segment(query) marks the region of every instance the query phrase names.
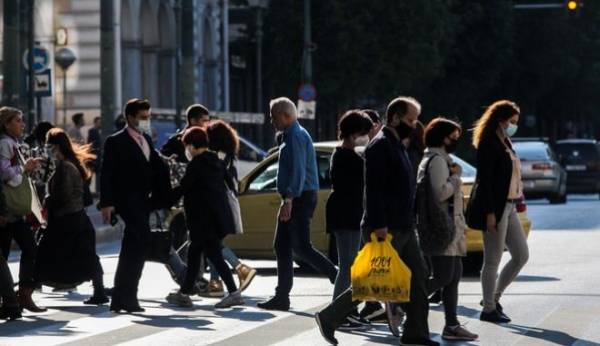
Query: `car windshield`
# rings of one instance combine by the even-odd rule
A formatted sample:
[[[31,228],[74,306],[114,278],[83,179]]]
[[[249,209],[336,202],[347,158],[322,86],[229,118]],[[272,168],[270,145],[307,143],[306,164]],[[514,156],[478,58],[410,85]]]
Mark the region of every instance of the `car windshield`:
[[[460,158],[454,155],[451,155],[453,161],[458,164],[462,167],[462,177],[465,178],[475,178],[476,176],[476,168]]]
[[[551,159],[548,151],[546,145],[539,143],[515,143],[514,148],[518,155],[521,160],[530,161],[542,160],[543,161]]]
[[[587,162],[600,160],[600,153],[597,145],[593,143],[561,143],[556,146],[557,151],[564,159],[566,163]]]

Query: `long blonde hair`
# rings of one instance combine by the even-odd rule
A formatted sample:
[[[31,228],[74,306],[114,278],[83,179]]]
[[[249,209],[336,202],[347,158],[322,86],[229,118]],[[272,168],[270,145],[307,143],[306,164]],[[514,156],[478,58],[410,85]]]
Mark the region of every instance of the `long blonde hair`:
[[[480,118],[476,121],[473,130],[473,138],[472,143],[475,148],[478,148],[483,139],[491,135],[495,132],[502,121],[505,121],[516,115],[520,114],[520,109],[514,102],[507,100],[500,100],[495,102],[487,108]]]

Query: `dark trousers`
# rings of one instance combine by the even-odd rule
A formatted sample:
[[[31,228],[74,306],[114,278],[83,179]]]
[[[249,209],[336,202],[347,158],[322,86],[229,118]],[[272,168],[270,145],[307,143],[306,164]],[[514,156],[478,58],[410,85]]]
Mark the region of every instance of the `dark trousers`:
[[[227,287],[229,294],[238,291],[230,269],[223,258],[222,251],[222,245],[221,240],[215,239],[204,239],[200,240],[191,240],[188,252],[188,264],[184,284],[180,287],[183,294],[192,294],[194,285],[199,273],[201,262],[202,253],[210,260]]]
[[[432,275],[427,283],[428,295],[432,294],[438,290],[442,289],[442,300],[445,312],[445,320],[447,326],[456,326],[460,324],[457,317],[458,289],[463,270],[461,257],[453,256],[431,256]]]
[[[6,259],[2,256],[0,256],[0,296],[2,299],[2,306],[18,306],[16,294],[14,290],[14,285],[11,273],[8,266]]]
[[[406,313],[406,320],[404,326],[403,338],[410,339],[429,339],[428,315],[429,307],[426,284],[428,274],[425,262],[418,243],[415,232],[411,231],[392,231],[393,238],[392,244],[400,256],[402,260],[410,269],[412,273],[411,280],[410,303],[399,304]],[[328,306],[321,312],[321,316],[335,327],[339,327],[344,321],[347,315],[357,308],[360,301],[352,301],[352,287],[340,295]]]
[[[7,224],[4,229],[0,230],[0,244],[3,257],[7,260],[9,256],[13,238],[21,250],[19,277],[19,287],[25,287],[32,288],[36,286],[34,277],[35,259],[37,251],[37,247],[33,231],[23,219],[18,221]]]
[[[288,298],[293,285],[293,256],[294,254],[302,260],[310,265],[319,272],[327,276],[333,284],[337,275],[337,270],[331,261],[321,253],[314,248],[310,240],[310,224],[317,202],[317,191],[304,191],[300,197],[294,198],[292,205],[292,210],[291,219],[287,222],[278,221],[274,243],[274,248],[277,261],[277,266],[278,284],[276,290],[276,295],[282,297]]]
[[[137,303],[137,292],[139,283],[147,255],[149,244],[150,231],[149,220],[149,213],[142,210],[122,212],[119,214],[125,223],[124,236],[122,242],[120,254],[114,281],[114,286],[113,301],[128,304]]]

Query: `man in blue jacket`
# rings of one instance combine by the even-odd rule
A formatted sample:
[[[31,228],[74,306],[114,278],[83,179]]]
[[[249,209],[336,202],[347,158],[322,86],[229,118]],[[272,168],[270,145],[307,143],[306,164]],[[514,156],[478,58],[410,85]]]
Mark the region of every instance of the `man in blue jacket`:
[[[261,309],[288,311],[290,306],[289,296],[293,283],[293,258],[294,254],[321,273],[326,275],[333,284],[337,275],[337,270],[330,260],[312,246],[310,239],[310,222],[317,204],[317,195],[319,186],[316,155],[310,135],[299,123],[297,119],[297,109],[293,102],[286,98],[280,98],[270,101],[271,121],[277,130],[283,132],[282,141],[279,147],[279,164],[277,176],[277,189],[281,199],[274,245],[277,262],[278,283],[275,296],[269,300],[256,305]]]
[[[416,180],[408,154],[406,150],[422,106],[414,99],[409,97],[399,97],[390,102],[386,112],[387,124],[370,142],[365,152],[365,196],[366,204],[362,224],[364,239],[369,242],[371,233],[375,233],[379,240],[384,240],[388,233],[393,236],[392,243],[402,260],[410,269],[412,273],[411,279],[410,302],[402,305],[407,317],[402,334],[401,345],[420,345],[435,346],[439,343],[430,340],[427,317],[429,306],[426,288],[427,268],[417,240],[414,223],[414,201],[416,190]],[[355,309],[359,302],[352,302],[352,288],[350,288],[315,316],[323,337],[332,344],[337,345],[337,341],[334,336],[335,329],[339,327],[349,313]],[[392,304],[391,309],[397,308]]]

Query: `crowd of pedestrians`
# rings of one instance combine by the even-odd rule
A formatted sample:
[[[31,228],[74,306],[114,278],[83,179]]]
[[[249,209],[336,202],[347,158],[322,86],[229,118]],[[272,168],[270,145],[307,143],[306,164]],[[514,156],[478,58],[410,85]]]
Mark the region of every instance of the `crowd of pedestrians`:
[[[276,185],[281,198],[273,246],[277,262],[277,284],[273,297],[256,305],[261,309],[288,311],[294,275],[294,255],[328,278],[333,286],[332,302],[314,316],[322,335],[330,344],[337,344],[334,331],[359,329],[384,317],[392,332],[405,345],[433,345],[428,324],[429,298],[439,294],[445,313],[444,339],[473,341],[479,338],[458,321],[457,310],[463,258],[466,254],[465,227],[483,230],[484,264],[481,279],[483,295],[481,321],[500,323],[510,321],[499,300],[528,260],[528,246],[514,206],[523,198],[519,160],[509,139],[516,133],[520,110],[512,101],[499,101],[489,106],[474,127],[472,143],[477,151],[477,176],[468,206],[463,205],[462,169],[451,157],[464,133],[461,123],[439,116],[425,125],[418,121],[422,105],[412,97],[399,97],[389,102],[384,119],[374,110],[349,109],[338,122],[339,143],[330,159],[332,190],[326,205],[326,230],[335,237],[338,259],[337,267],[311,244],[310,225],[317,203],[319,180],[316,155],[310,134],[300,125],[295,104],[285,97],[270,102],[270,121],[278,132],[279,158]],[[238,182],[236,159],[240,147],[237,132],[226,121],[210,119],[208,108],[198,104],[187,108],[187,126],[171,137],[159,151],[153,146],[150,104],[146,99],[131,99],[124,107],[122,118],[114,123],[118,130],[102,143],[100,119],[96,118],[85,145],[83,114],[73,115],[74,126],[67,132],[48,123],[39,123],[25,142],[43,152],[47,159],[23,154],[24,119],[19,109],[0,107],[0,250],[0,293],[2,300],[0,319],[20,319],[22,308],[34,312],[45,311],[32,300],[32,292],[43,284],[56,288],[73,287],[91,280],[95,292],[84,304],[110,304],[111,312],[144,312],[138,300],[138,284],[152,245],[151,214],[182,204],[188,236],[185,243],[186,257],[171,244],[165,265],[180,288],[166,296],[169,303],[184,307],[193,307],[192,296],[196,294],[222,298],[214,307],[223,308],[246,304],[242,294],[258,272],[242,262],[222,241],[240,230],[234,213]],[[373,234],[380,241],[391,235],[393,247],[411,272],[410,301],[406,303],[355,301],[352,297],[351,268],[356,256]],[[90,186],[93,174],[98,175],[99,207],[105,223],[116,223],[116,215],[126,224],[113,288],[104,288],[103,270],[95,248],[95,231],[85,209],[94,204]],[[430,244],[447,240],[424,237],[418,226],[419,214],[415,202],[419,184],[430,185],[431,195],[451,223],[452,238],[440,248]],[[14,284],[7,262],[13,239],[21,250],[18,291],[14,292]],[[37,211],[20,208],[24,194],[44,202]],[[173,184],[169,162],[184,165],[186,173]],[[504,248],[508,248],[511,258],[497,276]],[[210,280],[203,277],[206,264],[210,269]]]

